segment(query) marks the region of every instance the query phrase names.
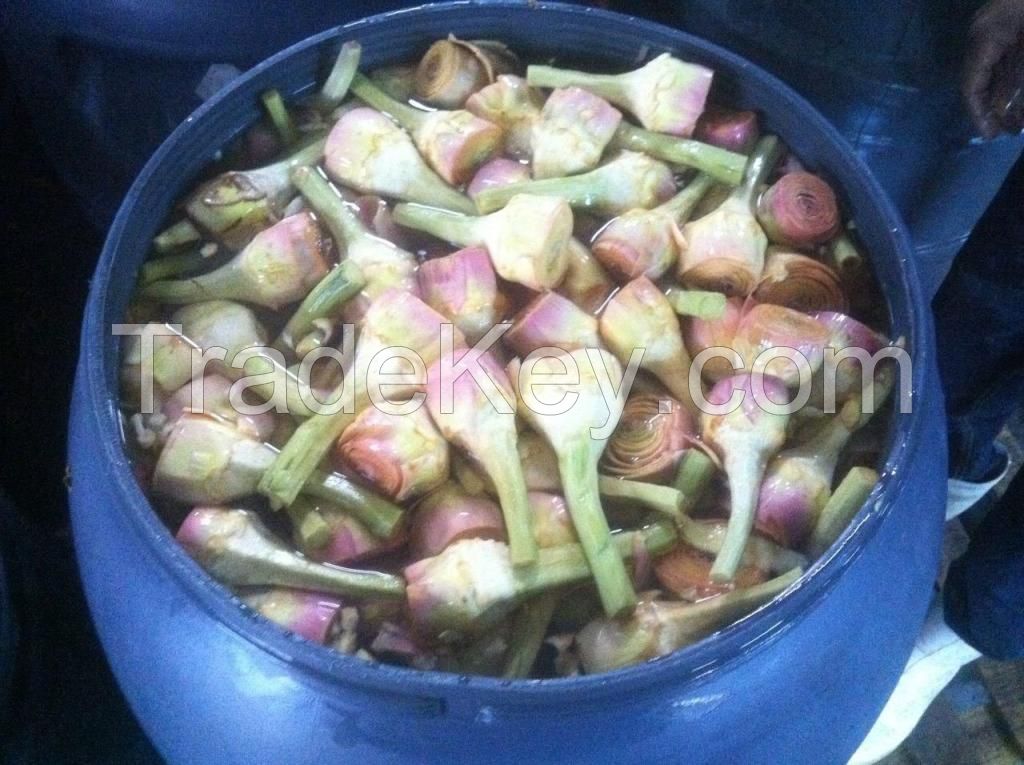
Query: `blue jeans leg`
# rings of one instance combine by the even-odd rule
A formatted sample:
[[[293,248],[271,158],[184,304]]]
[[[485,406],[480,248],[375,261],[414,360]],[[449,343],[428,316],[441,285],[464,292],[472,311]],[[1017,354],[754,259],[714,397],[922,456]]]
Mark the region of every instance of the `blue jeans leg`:
[[[1012,482],[1004,497],[992,508],[972,535],[967,552],[952,564],[944,586],[944,609],[946,622],[968,643],[989,657],[1004,660],[1024,658],[1024,473],[1020,473]]]
[[[934,302],[939,367],[945,393],[950,435],[950,475],[971,481],[984,481],[1001,467],[1002,456],[994,446],[995,438],[1024,398],[1024,213],[1020,202],[1024,197],[1024,162],[1019,162],[955,261]]]
[[[1018,163],[957,259],[934,302],[940,371],[945,391],[948,413],[951,475],[970,481],[984,481],[1001,467],[1003,456],[994,446],[995,438],[1024,398],[1024,213],[1020,204],[1024,196],[1024,163]],[[952,565],[944,586],[945,617],[950,626],[969,643],[990,657],[1004,659],[1024,657],[1024,476],[1023,472],[973,529],[967,552]]]

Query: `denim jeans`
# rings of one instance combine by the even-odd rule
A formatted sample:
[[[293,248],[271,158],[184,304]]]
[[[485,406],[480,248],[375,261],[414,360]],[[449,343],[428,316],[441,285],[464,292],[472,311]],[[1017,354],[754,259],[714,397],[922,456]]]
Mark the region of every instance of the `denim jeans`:
[[[985,481],[1000,469],[1003,457],[994,444],[997,435],[1024,398],[1024,173],[1024,161],[1019,162],[968,240],[934,301],[939,362],[948,413],[951,475],[970,481]],[[1005,493],[970,530],[971,539],[967,552],[952,565],[944,588],[946,621],[969,643],[990,657],[1005,659],[1024,657],[1024,473],[1019,473]]]
[[[999,469],[1003,456],[994,447],[995,438],[1024,398],[1024,202],[1024,161],[1019,162],[957,258],[934,302],[939,367],[946,399],[950,445],[950,475],[970,481],[984,481]]]
[[[907,221],[915,248],[917,268],[927,295],[933,296],[954,259],[1024,147],[1024,138],[1007,136],[991,142],[978,141],[960,100],[959,86],[968,22],[983,0],[860,0],[851,3],[832,0],[686,0],[651,4],[621,3],[623,10],[655,15],[659,20],[719,44],[742,55],[776,75],[807,98],[843,134],[874,173]]]
[[[992,507],[973,531],[966,553],[951,565],[943,590],[945,620],[970,645],[991,658],[1011,660],[1024,658],[1024,474],[1018,474],[1000,501]]]

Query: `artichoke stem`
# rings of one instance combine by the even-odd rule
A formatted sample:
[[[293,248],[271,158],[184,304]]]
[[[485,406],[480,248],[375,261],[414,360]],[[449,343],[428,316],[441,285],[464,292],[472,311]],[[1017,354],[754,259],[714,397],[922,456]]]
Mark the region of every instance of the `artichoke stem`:
[[[478,209],[483,213],[490,213],[502,208],[517,194],[529,194],[539,196],[550,196],[564,198],[571,207],[589,208],[595,206],[595,200],[601,196],[601,175],[595,176],[596,170],[574,176],[526,181],[509,184],[503,187],[486,189],[477,194],[475,201]]]
[[[187,245],[197,243],[203,239],[201,233],[189,219],[183,219],[164,230],[154,238],[153,243],[156,251],[162,253],[169,252]]]
[[[487,472],[495,487],[505,522],[509,543],[510,559],[514,566],[530,565],[536,562],[538,554],[538,548],[534,537],[532,525],[532,514],[529,507],[526,484],[521,465],[517,458],[515,446],[510,443],[509,448],[496,452],[498,459],[481,457]],[[511,458],[505,459],[505,455],[511,454]]]
[[[343,250],[345,245],[360,237],[369,233],[357,216],[319,171],[307,166],[300,166],[291,172],[292,183],[316,214],[327,226],[335,240],[339,250]]]
[[[393,538],[404,518],[404,512],[401,507],[365,488],[349,480],[340,474],[314,471],[304,487],[304,493],[336,504],[366,526],[371,533],[384,541]]]
[[[421,125],[427,113],[400,102],[392,98],[366,77],[360,73],[356,73],[351,82],[351,91],[362,100],[373,108],[388,115],[409,132],[413,132]]]
[[[594,576],[582,544],[567,544],[554,547],[543,548],[539,551],[538,564],[532,567],[516,570],[517,594],[525,598],[541,594],[555,588],[586,582]],[[672,523],[657,522],[637,531],[620,531],[610,534],[610,548],[621,563],[634,555],[638,541],[645,547],[650,555],[657,556],[667,551],[677,543],[678,535]]]
[[[502,676],[506,678],[520,678],[529,676],[541,647],[555,609],[563,595],[560,591],[556,590],[541,595],[524,603],[514,615],[510,629],[509,646],[506,656]]]
[[[480,240],[477,225],[479,218],[450,211],[418,204],[397,204],[393,211],[393,220],[400,225],[427,233],[449,242],[462,246],[477,244]]]
[[[810,555],[817,557],[824,553],[838,538],[867,500],[879,479],[878,473],[870,468],[862,467],[853,467],[846,475],[822,510],[812,533],[808,548]]]
[[[615,499],[631,501],[653,510],[674,521],[678,521],[681,515],[681,508],[683,497],[680,492],[673,488],[656,484],[622,479],[605,476],[599,476],[599,490],[602,497],[609,499]]]
[[[627,571],[612,541],[610,530],[600,504],[596,470],[589,459],[589,444],[584,443],[559,458],[560,470],[565,488],[565,497],[579,538],[594,577],[606,615],[614,616],[627,612],[635,605],[636,595]]]
[[[682,503],[680,510],[683,515],[689,516],[706,490],[716,471],[715,463],[705,452],[697,448],[690,448],[685,454],[679,465],[674,483],[675,488],[682,494]]]
[[[731,186],[737,186],[742,181],[747,160],[746,156],[698,141],[650,131],[624,122],[619,127],[611,143],[617,147],[645,153],[654,158],[676,165],[682,165],[700,170],[711,178]]]
[[[314,322],[320,319],[338,315],[342,307],[351,299],[360,293],[366,284],[366,280],[358,266],[350,261],[342,261],[321,280],[307,296],[282,330],[273,347],[280,351],[294,351],[296,345],[312,328]]]
[[[710,574],[711,580],[717,583],[731,582],[735,576],[738,569],[755,521],[759,489],[765,466],[762,461],[752,455],[744,454],[733,457],[730,451],[725,457],[725,466],[729,481],[731,500],[731,507],[725,539],[712,567]]]
[[[307,551],[319,548],[327,544],[331,537],[331,529],[321,513],[307,501],[300,498],[286,509],[303,550]]]
[[[618,75],[607,75],[595,74],[540,65],[530,65],[527,71],[527,81],[531,87],[560,88],[574,86],[582,88],[606,100],[612,100],[621,99],[624,95],[622,87],[622,77]]]
[[[258,487],[259,492],[268,498],[273,506],[287,506],[293,502],[341,433],[353,422],[361,403],[356,395],[356,405],[352,412],[343,408],[334,414],[310,417],[294,433],[269,469],[263,474]],[[350,393],[346,388],[354,376],[348,374],[341,386],[340,394],[344,397]]]
[[[348,41],[343,44],[330,73],[321,89],[320,96],[321,104],[325,111],[339,106],[348,93],[353,79],[357,72],[362,52],[360,43],[356,41]]]
[[[695,317],[705,321],[716,321],[722,318],[725,312],[727,304],[727,298],[723,293],[698,290],[674,290],[667,295],[675,311],[681,315]]]
[[[286,147],[294,144],[298,139],[298,132],[279,91],[273,89],[261,94],[261,100],[282,142]]]
[[[732,192],[731,199],[739,201],[746,205],[752,215],[756,214],[756,202],[761,186],[766,180],[769,174],[777,164],[782,154],[782,146],[778,138],[773,135],[767,135],[760,139],[750,157],[745,170],[742,184]]]
[[[197,250],[193,252],[165,256],[145,262],[140,269],[139,282],[144,284],[189,274],[201,269],[209,263],[210,259]]]
[[[655,209],[667,213],[676,223],[681,224],[687,222],[694,210],[704,196],[714,185],[714,180],[709,174],[701,173],[676,195]]]

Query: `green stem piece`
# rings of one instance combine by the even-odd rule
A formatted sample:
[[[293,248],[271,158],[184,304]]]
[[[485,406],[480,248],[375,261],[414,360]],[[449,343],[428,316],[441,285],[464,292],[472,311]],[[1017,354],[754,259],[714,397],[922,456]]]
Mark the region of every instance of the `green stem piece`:
[[[880,479],[876,471],[866,467],[854,467],[848,472],[821,511],[808,545],[808,550],[811,555],[817,557],[824,553],[839,537],[865,503]]]
[[[558,587],[583,583],[594,576],[583,546],[579,544],[569,544],[556,547],[542,548],[539,553],[538,565],[516,571],[516,591],[518,596],[526,598],[539,595]],[[610,534],[608,548],[620,561],[631,559],[635,552],[637,543],[642,544],[653,557],[667,551],[678,542],[678,535],[673,525],[665,522],[657,522],[637,531],[621,531]]]
[[[300,497],[286,510],[290,518],[303,550],[313,550],[324,546],[331,540],[331,529],[322,515],[308,499]]]
[[[598,484],[599,492],[604,498],[631,501],[649,508],[674,521],[678,521],[682,514],[680,509],[683,501],[683,495],[672,487],[599,475]]]
[[[742,564],[777,574],[795,568],[804,568],[807,564],[807,558],[802,554],[776,544],[767,538],[756,534],[750,537],[744,550]],[[695,521],[685,515],[678,525],[679,534],[686,544],[707,555],[714,556],[720,552],[725,533],[726,523]]]
[[[527,79],[530,86],[545,88],[557,88],[575,86],[588,90],[605,99],[609,100],[624,95],[623,82],[624,78],[620,75],[601,74],[562,69],[543,65],[530,65],[528,69]]]
[[[340,250],[349,247],[361,238],[372,235],[351,207],[344,201],[321,174],[311,167],[299,167],[292,174],[292,183],[316,214],[328,227]]]
[[[357,399],[355,407],[350,410],[344,408],[333,415],[310,417],[298,427],[269,469],[264,472],[258,486],[258,491],[269,499],[272,506],[278,507],[290,505],[303,489],[304,483],[314,472],[333,444],[346,428],[354,421],[356,414],[367,401]],[[347,375],[339,391],[344,401],[353,376]]]
[[[711,569],[710,577],[713,582],[728,582],[732,581],[742,559],[743,553],[755,522],[758,496],[756,489],[752,492],[736,491],[736,487],[759,486],[763,477],[765,466],[752,459],[741,457],[734,457],[730,451],[724,455],[725,470],[729,478],[731,493],[731,506],[727,531],[720,550]]]
[[[193,252],[169,255],[146,261],[140,269],[139,282],[143,284],[190,274],[202,269],[210,263],[211,258],[203,254],[199,249]]]
[[[723,293],[699,290],[692,290],[672,289],[666,293],[670,303],[675,311],[680,315],[694,317],[708,321],[714,321],[720,319],[724,314],[727,304],[727,298]]]
[[[521,465],[515,457],[516,453],[515,445],[511,442],[506,448],[477,454],[483,462],[483,467],[494,485],[502,512],[508,537],[510,560],[514,566],[531,565],[537,561],[538,549],[532,527],[532,517],[525,479]],[[509,454],[513,455],[513,459],[503,459]]]
[[[555,609],[562,597],[562,593],[556,590],[541,595],[524,603],[513,616],[510,627],[509,646],[502,674],[504,678],[520,678],[529,676],[541,647]]]
[[[464,246],[476,244],[481,240],[479,224],[484,218],[417,204],[398,204],[393,211],[393,221],[399,225],[421,231],[457,245]]]
[[[641,152],[671,164],[696,168],[714,179],[735,187],[741,183],[748,158],[744,155],[694,140],[654,132],[623,122],[612,139],[612,144],[620,148]]]
[[[279,91],[273,89],[265,92],[261,96],[261,100],[283,144],[287,147],[293,145],[298,139],[298,132]]]
[[[389,288],[397,288],[406,291],[414,291],[416,262],[415,257],[388,240],[376,235],[361,220],[351,205],[345,202],[323,175],[313,168],[305,167],[294,170],[292,177],[293,183],[321,223],[325,224],[336,243],[338,251],[344,255],[342,262],[352,264],[347,268],[358,267],[362,276],[362,285],[351,294],[355,295],[362,289],[368,299],[373,299]],[[332,282],[324,288],[330,294],[337,295],[342,285],[334,279],[353,282],[344,292],[355,288],[352,270],[346,274],[328,275]]]
[[[403,127],[411,133],[421,126],[427,113],[393,99],[382,90],[368,78],[358,72],[353,78],[351,84],[351,91],[371,107],[390,116]]]
[[[706,490],[717,470],[715,463],[705,452],[697,448],[687,450],[679,465],[674,483],[675,488],[682,494],[682,503],[680,510],[682,515],[689,516],[695,508],[697,503]]]
[[[347,260],[343,260],[322,279],[306,297],[282,330],[273,347],[281,351],[289,350],[294,351],[298,342],[310,332],[314,322],[320,319],[338,315],[341,309],[349,300],[358,295],[366,284],[366,280],[358,266]]]
[[[325,111],[338,107],[347,95],[354,76],[356,75],[361,57],[362,50],[359,41],[347,41],[342,45],[331,71],[321,88],[320,97],[321,106]]]
[[[393,538],[403,520],[404,512],[401,507],[350,481],[340,474],[315,471],[302,489],[304,493],[317,498],[330,501],[365,525],[369,531],[379,538],[385,540]],[[310,421],[325,420],[330,418],[317,417]]]
[[[707,174],[701,173],[673,197],[660,205],[654,210],[666,213],[677,223],[681,225],[689,220],[695,208],[714,185],[713,179]]]
[[[162,253],[169,252],[187,245],[198,243],[203,239],[201,233],[189,219],[183,219],[164,230],[154,238],[153,243],[156,251]]]
[[[597,475],[589,455],[590,444],[584,443],[559,457],[559,467],[565,489],[565,497],[577,534],[593,575],[606,615],[615,616],[631,610],[636,601],[636,594],[621,557],[615,549],[609,528],[600,503]]]
[[[734,189],[730,197],[732,201],[742,204],[755,216],[756,201],[760,192],[760,188],[780,159],[782,151],[782,146],[778,138],[773,135],[766,135],[759,140],[746,165],[742,183]]]
[[[517,194],[563,198],[570,206],[610,217],[620,215],[634,209],[651,209],[658,206],[661,200],[675,193],[674,179],[668,166],[641,153],[625,151],[607,163],[587,172],[571,176],[523,181],[481,190],[475,197],[476,206],[484,214],[503,208]]]

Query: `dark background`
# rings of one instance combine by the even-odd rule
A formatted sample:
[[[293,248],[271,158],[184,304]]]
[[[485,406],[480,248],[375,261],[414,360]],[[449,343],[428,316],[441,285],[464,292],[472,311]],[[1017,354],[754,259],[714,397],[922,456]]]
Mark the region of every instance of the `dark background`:
[[[0,537],[19,635],[11,698],[2,733],[8,763],[155,763],[159,761],[120,696],[92,630],[76,573],[66,511],[64,447],[71,385],[78,352],[78,336],[88,283],[103,241],[42,155],[22,104],[13,93],[5,67],[0,61],[0,226],[0,323],[2,358],[0,362],[0,487],[19,510],[0,500]]]

